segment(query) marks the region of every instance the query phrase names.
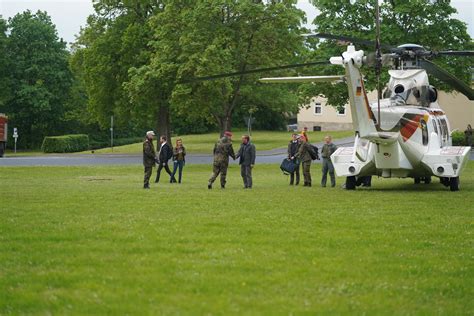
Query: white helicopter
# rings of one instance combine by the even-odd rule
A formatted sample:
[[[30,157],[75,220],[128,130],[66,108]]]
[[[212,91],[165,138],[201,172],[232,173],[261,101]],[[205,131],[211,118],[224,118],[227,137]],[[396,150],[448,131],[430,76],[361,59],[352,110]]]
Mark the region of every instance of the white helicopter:
[[[354,45],[350,44],[341,56],[330,58],[330,63],[343,66],[345,70],[345,76],[320,76],[265,78],[259,80],[265,83],[290,82],[315,82],[343,80],[347,82],[355,136],[354,147],[340,147],[331,157],[338,176],[346,176],[346,189],[353,190],[356,186],[356,177],[377,175],[385,178],[396,177],[403,178],[412,176],[417,184],[422,180],[428,184],[433,176],[439,177],[442,184],[450,187],[451,191],[459,191],[459,176],[469,159],[470,147],[451,146],[450,127],[446,115],[437,102],[437,90],[429,84],[427,72],[421,66],[425,67],[442,79],[449,78],[451,85],[456,80],[455,87],[474,101],[474,90],[423,58],[435,53],[424,50],[422,46],[411,44],[401,45],[391,54],[380,59],[396,61],[397,69],[388,71],[391,77],[383,99],[369,103],[360,68],[364,63],[371,63],[370,57],[364,56],[364,51],[355,49]],[[435,54],[472,55],[474,52],[456,52],[448,51]],[[325,37],[333,37],[326,34],[319,34]]]
[[[415,183],[430,183],[432,176],[439,177],[442,184],[454,191],[459,191],[459,177],[469,158],[471,147],[452,146],[450,126],[446,115],[437,102],[437,90],[429,84],[427,71],[448,84],[474,101],[474,91],[467,85],[426,59],[440,55],[474,56],[474,51],[445,51],[435,52],[425,50],[422,46],[414,44],[406,44],[391,49],[391,53],[382,55],[379,31],[378,4],[376,4],[377,16],[376,22],[377,32],[375,46],[376,52],[375,59],[371,54],[367,55],[361,50],[356,50],[353,44],[359,42],[366,45],[373,42],[342,36],[336,36],[322,33],[307,35],[351,43],[347,46],[347,50],[340,56],[330,58],[330,64],[344,66],[345,76],[312,76],[261,78],[260,83],[280,83],[342,81],[347,83],[353,124],[355,131],[354,147],[340,147],[331,157],[337,176],[346,176],[346,189],[351,190],[356,188],[356,177],[367,176],[380,176],[386,178],[396,177],[400,178],[413,177]],[[393,69],[389,71],[391,77],[382,99],[370,103],[365,89],[363,76],[360,69],[363,64],[375,64],[378,85],[382,65],[392,65]],[[197,78],[191,81],[210,80],[253,73],[323,64],[328,62],[312,62],[223,74]]]

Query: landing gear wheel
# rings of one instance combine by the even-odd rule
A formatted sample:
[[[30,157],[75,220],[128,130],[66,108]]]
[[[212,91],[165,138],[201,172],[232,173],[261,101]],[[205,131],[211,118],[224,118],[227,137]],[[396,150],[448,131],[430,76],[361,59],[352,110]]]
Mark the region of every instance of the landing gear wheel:
[[[356,177],[354,176],[348,176],[350,177],[346,177],[346,190],[355,190],[356,186]]]
[[[459,177],[452,177],[454,178],[450,178],[449,183],[451,192],[452,191],[459,191]]]
[[[424,177],[424,183],[426,184],[430,184],[431,182],[431,176],[427,176],[429,177]]]
[[[446,187],[450,186],[450,179],[446,177],[441,177],[440,179],[440,183]]]
[[[414,180],[414,184],[420,184],[421,180],[421,178],[419,177],[415,177]]]

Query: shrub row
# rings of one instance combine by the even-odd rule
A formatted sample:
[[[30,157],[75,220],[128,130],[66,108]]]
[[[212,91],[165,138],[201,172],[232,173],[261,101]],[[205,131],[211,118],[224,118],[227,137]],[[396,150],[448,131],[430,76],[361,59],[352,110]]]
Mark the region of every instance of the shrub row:
[[[82,134],[75,135],[69,135],[46,137],[44,138],[42,146],[42,151],[46,153],[58,153],[75,152],[87,150],[89,149],[89,139],[88,135]]]
[[[121,146],[144,141],[144,137],[129,137],[127,138],[122,138],[114,139],[114,146]],[[90,142],[90,149],[98,149],[103,148],[110,147],[110,140],[106,141],[102,141],[92,140]]]

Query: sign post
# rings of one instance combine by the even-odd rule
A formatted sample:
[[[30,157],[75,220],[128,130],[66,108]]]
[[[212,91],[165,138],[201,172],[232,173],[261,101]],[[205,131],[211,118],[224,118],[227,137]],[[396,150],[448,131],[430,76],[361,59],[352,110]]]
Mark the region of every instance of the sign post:
[[[110,130],[111,134],[111,150],[113,153],[113,127],[114,121],[114,117],[112,114],[111,119],[111,126]]]
[[[18,129],[16,128],[14,128],[13,131],[13,138],[15,139],[14,144],[14,152],[16,155],[17,141],[18,137],[19,137],[18,133]]]

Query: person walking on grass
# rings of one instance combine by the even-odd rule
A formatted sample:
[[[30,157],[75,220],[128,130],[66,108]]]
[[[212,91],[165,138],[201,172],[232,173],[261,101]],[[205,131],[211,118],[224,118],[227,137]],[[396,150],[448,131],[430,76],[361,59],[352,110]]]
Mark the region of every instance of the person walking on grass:
[[[152,174],[152,170],[155,164],[156,160],[156,154],[154,146],[153,141],[155,134],[153,131],[149,131],[146,133],[146,137],[143,143],[143,154],[144,176],[144,189],[149,189],[149,180]]]
[[[243,181],[244,185],[244,189],[252,189],[252,170],[255,164],[256,154],[256,150],[254,145],[250,141],[249,135],[242,135],[242,143],[236,156],[236,159],[239,158],[239,163],[241,167],[241,174]]]
[[[235,161],[235,154],[232,145],[232,134],[230,131],[226,131],[221,139],[215,144],[213,152],[214,156],[213,168],[213,172],[211,177],[208,183],[208,189],[212,189],[212,184],[220,174],[220,178],[221,188],[225,189],[227,171],[229,162],[229,157],[232,157]]]
[[[304,186],[309,187],[311,187],[312,183],[312,181],[310,171],[312,160],[311,156],[309,152],[311,150],[310,145],[307,141],[305,137],[301,136],[299,139],[300,143],[301,143],[297,153],[294,157],[301,161],[303,172],[304,182]]]
[[[466,144],[467,146],[472,147],[473,145],[473,130],[470,124],[468,124],[467,127],[468,128],[464,131]]]
[[[175,176],[177,170],[179,169],[178,182],[179,183],[181,183],[182,179],[182,171],[184,167],[185,163],[186,150],[182,143],[182,139],[178,138],[176,141],[176,147],[174,147],[173,152],[173,160],[174,164],[173,171],[171,177],[171,179],[176,179]]]
[[[292,135],[292,140],[289,142],[287,151],[288,155],[288,159],[292,160],[295,165],[295,167],[294,172],[290,173],[290,185],[294,185],[292,184],[298,185],[300,180],[300,173],[299,169],[300,169],[299,163],[295,157],[297,153],[301,143],[298,140],[301,136],[295,133],[293,134]],[[296,177],[296,183],[295,180],[295,175]]]
[[[336,151],[337,147],[336,145],[332,143],[332,137],[328,134],[324,139],[325,143],[323,146],[321,151],[323,160],[322,163],[322,173],[321,186],[326,188],[327,177],[327,173],[329,172],[331,183],[331,187],[335,187],[336,183],[334,169],[334,167],[330,158],[332,154]]]
[[[164,168],[166,172],[170,175],[170,183],[176,182],[168,165],[168,161],[172,158],[173,153],[172,149],[167,142],[167,140],[166,136],[161,136],[160,139],[160,150],[158,156],[158,162],[159,166],[157,172],[155,183],[158,183],[160,178],[161,170]]]

